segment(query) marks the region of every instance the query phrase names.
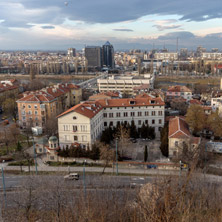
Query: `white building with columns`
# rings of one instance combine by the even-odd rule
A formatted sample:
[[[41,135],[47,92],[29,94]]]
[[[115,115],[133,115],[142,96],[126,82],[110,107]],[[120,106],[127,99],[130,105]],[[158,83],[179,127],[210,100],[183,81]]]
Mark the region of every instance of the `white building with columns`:
[[[58,116],[58,122],[59,142],[61,148],[68,146],[75,143],[79,143],[83,148],[87,148],[91,149],[92,144],[101,136],[103,130],[107,127],[112,126],[116,126],[118,122],[126,122],[130,124],[133,119],[137,128],[141,128],[143,123],[144,123],[155,128],[156,136],[159,137],[161,128],[164,126],[164,108],[165,104],[159,96],[158,98],[149,96],[147,94],[143,94],[136,97],[137,98],[121,99],[109,99],[93,101],[92,102],[88,101],[82,103],[75,106],[63,113]]]

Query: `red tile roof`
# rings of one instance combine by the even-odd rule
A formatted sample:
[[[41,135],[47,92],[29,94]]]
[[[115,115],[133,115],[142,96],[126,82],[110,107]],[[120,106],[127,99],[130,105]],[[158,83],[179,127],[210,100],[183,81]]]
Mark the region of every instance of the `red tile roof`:
[[[134,99],[130,98],[132,99],[107,99],[92,101],[87,101],[83,103],[77,105],[71,108],[58,116],[56,117],[60,117],[64,115],[74,111],[88,117],[89,118],[93,118],[98,112],[104,108],[111,107],[126,107],[145,106],[164,106],[165,104],[162,100],[161,98],[144,98]],[[130,102],[134,102],[134,104],[130,104]],[[151,101],[153,101],[156,103],[151,103]]]
[[[44,92],[37,92],[34,94],[30,94],[16,101],[19,102],[49,102],[54,100],[56,98]]]
[[[196,99],[192,99],[188,102],[191,104],[195,104],[200,105],[204,104],[202,102]]]
[[[165,104],[161,98],[160,97],[156,98],[152,98],[150,97],[148,98],[137,98],[133,99],[133,98],[120,99],[116,99],[98,100],[98,102],[104,107],[127,107],[144,106],[164,106]],[[134,104],[130,104],[133,103],[134,101]],[[153,101],[154,103],[151,102]]]
[[[103,109],[102,105],[98,102],[93,102],[87,101],[87,102],[79,104],[69,109],[58,116],[56,117],[58,118],[72,112],[76,112],[80,114],[89,118],[92,118]]]
[[[170,86],[168,89],[169,92],[192,92],[190,89],[185,86],[175,85],[177,86]]]
[[[171,138],[187,138],[191,136],[191,134],[190,134],[188,125],[185,121],[185,120],[179,117],[174,117],[176,118],[170,119],[169,126],[169,132],[168,137]]]

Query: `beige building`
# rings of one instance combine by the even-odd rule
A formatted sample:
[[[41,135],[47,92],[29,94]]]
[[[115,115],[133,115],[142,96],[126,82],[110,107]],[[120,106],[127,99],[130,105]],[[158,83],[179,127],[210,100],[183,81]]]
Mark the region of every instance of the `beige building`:
[[[19,122],[20,127],[25,128],[33,126],[37,126],[44,127],[48,119],[55,117],[62,112],[76,104],[80,103],[82,96],[82,90],[80,87],[70,83],[65,84],[59,84],[49,87],[44,88],[39,91],[35,91],[27,92],[23,93],[23,97],[17,101],[18,110]]]
[[[200,137],[193,137],[190,132],[189,129],[188,125],[185,121],[185,120],[180,117],[176,117],[172,119],[170,119],[169,124],[168,143],[169,153],[169,157],[173,158],[174,157],[178,157],[182,151],[185,144],[189,147],[187,148],[193,149],[197,148],[200,143]]]
[[[158,98],[149,96],[145,97],[144,96],[139,98],[121,99],[108,99],[93,101],[88,101],[75,106],[58,116],[58,126],[60,147],[64,148],[68,145],[69,146],[74,143],[78,143],[84,148],[91,148],[92,144],[100,137],[103,130],[107,127],[111,126],[116,126],[117,124],[122,122],[131,124],[132,119],[133,120],[137,128],[141,127],[143,123],[148,125],[154,127],[157,138],[160,134],[160,131],[164,124],[164,108],[165,104],[161,98]]]

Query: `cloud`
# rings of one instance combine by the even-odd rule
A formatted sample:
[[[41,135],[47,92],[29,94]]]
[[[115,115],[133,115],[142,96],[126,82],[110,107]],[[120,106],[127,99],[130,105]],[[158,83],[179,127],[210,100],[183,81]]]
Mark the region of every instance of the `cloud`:
[[[41,26],[42,29],[55,29],[55,27],[53,26],[48,25],[48,27],[46,24],[45,26]]]
[[[153,27],[156,27],[159,31],[163,31],[167,29],[177,29],[181,27],[181,25],[153,25]]]
[[[184,1],[172,0],[167,1],[163,0],[150,1],[144,0],[133,0],[108,0],[104,1],[98,0],[88,0],[80,1],[68,0],[68,5],[66,6],[62,0],[34,0],[36,1],[28,0],[1,0],[0,7],[0,19],[5,20],[4,24],[8,27],[24,27],[28,28],[27,23],[40,24],[48,24],[55,25],[62,24],[67,19],[74,21],[79,20],[89,23],[109,23],[124,22],[138,19],[147,15],[176,15],[180,17],[180,20],[195,21],[203,21],[215,18],[222,18],[222,7],[221,0],[211,0],[210,2],[207,0],[188,0]],[[166,30],[172,27],[166,26]],[[158,25],[157,28],[161,28]]]
[[[129,32],[133,32],[135,30],[124,28],[116,28],[118,29],[111,29],[114,31]]]

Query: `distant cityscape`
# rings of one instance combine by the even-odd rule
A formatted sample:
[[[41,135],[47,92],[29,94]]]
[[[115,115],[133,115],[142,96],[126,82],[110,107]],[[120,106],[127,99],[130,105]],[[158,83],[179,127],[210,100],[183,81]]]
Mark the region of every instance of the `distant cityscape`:
[[[179,72],[188,73],[193,72],[197,74],[216,74],[221,72],[222,66],[222,52],[218,49],[213,47],[211,51],[208,51],[203,47],[199,45],[195,51],[190,51],[184,47],[175,52],[171,52],[165,48],[160,50],[154,49],[147,51],[138,50],[134,49],[127,52],[115,51],[113,45],[108,41],[102,46],[86,46],[83,50],[78,51],[74,48],[67,49],[67,52],[29,52],[25,51],[9,52],[0,52],[0,73],[15,73],[26,74],[35,73],[35,75],[42,74],[52,74],[56,75],[61,74],[72,74],[104,71],[116,73],[120,73],[126,71],[133,71],[138,70],[142,73],[148,72],[161,74],[174,73],[178,74]]]

